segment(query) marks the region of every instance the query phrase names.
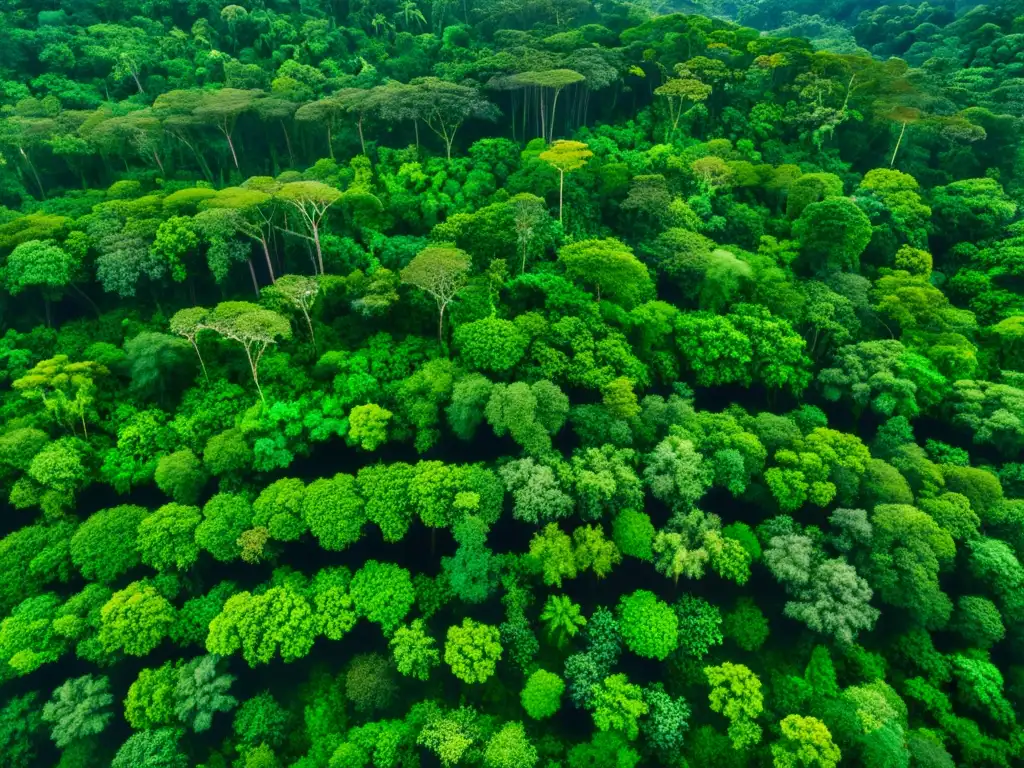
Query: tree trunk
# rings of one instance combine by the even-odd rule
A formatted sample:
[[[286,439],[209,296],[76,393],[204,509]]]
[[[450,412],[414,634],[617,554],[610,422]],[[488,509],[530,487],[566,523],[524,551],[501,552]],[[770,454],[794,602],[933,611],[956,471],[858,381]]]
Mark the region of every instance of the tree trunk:
[[[365,157],[366,151],[363,130],[362,124],[363,120],[363,116],[360,114],[357,122],[358,132],[360,140],[361,146],[361,152]]]
[[[552,110],[550,120],[549,142],[553,141],[553,136],[555,128],[557,104],[560,93],[562,89],[560,88],[556,88],[554,94]]]
[[[254,268],[251,258],[247,258],[247,263],[250,273],[254,289],[257,299],[259,298],[259,287]]]
[[[163,165],[157,152],[154,149],[153,154],[154,159],[160,170],[161,174],[165,174],[165,170]]]
[[[329,149],[329,155],[332,160],[336,159],[335,158],[333,150],[332,137],[332,127],[330,122],[328,122],[327,127],[327,141]]]
[[[140,94],[145,95],[145,92],[143,88],[135,71],[133,69],[131,75],[137,86],[138,90]]]
[[[265,258],[269,274],[270,280],[272,284],[276,283],[275,275],[269,251],[268,245],[265,238],[261,238],[260,241]]]
[[[319,238],[318,226],[315,224],[311,227],[313,234],[313,238],[315,246],[316,256],[320,274],[323,275],[324,271],[321,246]]]
[[[309,314],[305,307],[302,307],[302,310],[307,323],[311,338],[311,340],[315,355],[317,352],[317,345],[314,331]]]
[[[228,143],[235,167],[239,170],[239,163],[232,139],[231,132],[228,130],[226,122],[222,129]]]
[[[38,173],[34,165],[31,161],[28,155],[23,148],[19,146],[19,151],[32,173],[40,192],[42,199],[46,200],[46,194]]]
[[[903,124],[899,137],[890,162],[890,168],[892,168],[894,164],[897,153],[907,126],[906,120]]]
[[[561,225],[563,222],[563,199],[564,177],[564,171],[560,171],[559,203],[559,221]]]
[[[294,166],[294,155],[287,127],[282,119],[280,122],[284,136],[289,157],[289,162],[290,166]]]
[[[99,318],[102,314],[99,308],[91,298],[79,288],[73,281],[70,285],[91,307]]]
[[[539,89],[539,106],[541,126],[541,137],[547,140],[547,130],[545,116],[545,99],[544,88]]]

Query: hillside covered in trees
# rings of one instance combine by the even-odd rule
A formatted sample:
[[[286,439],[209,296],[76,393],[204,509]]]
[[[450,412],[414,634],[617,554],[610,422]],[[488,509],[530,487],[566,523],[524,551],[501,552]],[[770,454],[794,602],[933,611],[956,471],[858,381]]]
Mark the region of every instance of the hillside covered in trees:
[[[231,5],[198,0],[9,0],[0,7],[0,759],[3,768],[644,768],[1008,767],[1024,754],[1024,380],[1024,8],[1017,2],[880,5],[859,0],[668,3],[651,0],[261,0]]]

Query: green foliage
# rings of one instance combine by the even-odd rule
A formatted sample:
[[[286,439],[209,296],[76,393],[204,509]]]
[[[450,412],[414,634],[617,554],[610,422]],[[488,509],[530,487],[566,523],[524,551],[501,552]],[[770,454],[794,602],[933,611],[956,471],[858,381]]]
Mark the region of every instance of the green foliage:
[[[50,726],[50,735],[55,745],[62,749],[75,741],[102,733],[108,725],[112,714],[109,708],[113,702],[113,697],[109,692],[109,678],[87,675],[79,678],[70,679],[54,690],[50,700],[43,705],[41,716],[43,721]]]
[[[761,739],[762,732],[755,720],[763,711],[763,699],[760,680],[750,669],[743,665],[725,662],[721,665],[705,667],[704,672],[711,687],[709,701],[711,709],[722,714],[730,721],[729,734],[734,749],[740,750],[757,744]]]
[[[595,726],[601,731],[616,731],[630,740],[635,740],[639,734],[639,719],[648,713],[649,705],[642,699],[642,691],[639,686],[629,683],[627,676],[623,674],[616,674],[605,678],[595,690],[593,715]]]
[[[621,598],[618,608],[619,624],[625,646],[640,656],[664,660],[678,645],[678,619],[670,607],[647,590],[639,590]]]
[[[545,623],[548,636],[557,647],[562,648],[578,633],[580,628],[586,625],[586,618],[582,615],[580,607],[565,595],[550,595],[539,617]]]
[[[627,509],[622,511],[615,519],[612,526],[612,536],[616,545],[623,555],[634,557],[643,560],[650,560],[654,557],[651,545],[655,535],[655,529],[649,516],[642,512]]]
[[[169,661],[158,668],[145,668],[140,671],[137,679],[130,685],[125,702],[125,718],[134,730],[147,730],[173,724],[175,715],[175,690],[178,680],[178,668]]]
[[[175,608],[152,584],[136,581],[114,594],[101,610],[99,640],[108,654],[120,650],[130,655],[145,656],[160,644],[169,632],[175,618]]]
[[[354,543],[360,538],[366,518],[364,502],[357,492],[355,477],[340,472],[331,479],[322,478],[315,481],[306,488],[302,502],[302,517],[311,532],[325,549],[340,551]]]
[[[237,704],[237,700],[227,693],[235,679],[232,675],[222,673],[218,668],[218,658],[208,655],[183,664],[178,672],[174,695],[175,702],[174,711],[178,720],[198,733],[208,730],[212,724],[214,713],[231,711]]]
[[[188,764],[188,757],[181,751],[178,732],[171,728],[159,728],[161,729],[143,731],[133,735],[119,748],[111,764],[112,768],[185,768]]]
[[[787,715],[780,724],[783,739],[772,745],[773,764],[778,768],[789,768],[793,766],[819,766],[823,768],[833,768],[840,762],[841,752],[833,743],[831,733],[823,722],[814,717],[804,717],[797,715]]]
[[[1021,762],[1024,516],[1024,245],[1020,66],[1024,25],[1012,3],[895,5],[767,0],[751,3],[401,3],[11,4],[3,10],[0,93],[0,492],[8,508],[0,548],[0,761],[5,767],[406,768],[423,762],[493,768],[624,768],[678,766],[1012,766]],[[560,709],[562,697],[594,717],[591,729]],[[48,704],[35,691],[70,677]],[[105,730],[122,707],[130,731]]]
[[[160,571],[171,570],[187,570],[195,563],[199,555],[199,547],[195,539],[197,527],[203,519],[197,507],[187,506],[176,503],[170,503],[161,507],[146,517],[139,523],[137,545],[143,563]]]
[[[560,676],[542,669],[538,669],[527,678],[526,683],[520,694],[521,703],[525,712],[532,718],[536,720],[542,720],[548,718],[557,713],[561,706],[561,699],[565,689],[565,684]]]
[[[499,640],[499,630],[495,627],[473,621],[467,618],[459,625],[450,626],[447,632],[444,656],[444,660],[451,668],[453,674],[465,683],[482,683],[494,674],[496,663],[502,657],[502,647]]]
[[[415,600],[415,594],[409,572],[391,563],[382,563],[370,560],[354,575],[351,585],[351,593],[356,613],[379,625],[386,636],[390,636],[399,626],[410,610]]]
[[[401,627],[396,630],[389,643],[392,650],[396,667],[401,674],[425,681],[429,678],[431,669],[440,663],[440,653],[435,647],[435,640],[427,633],[422,619],[415,619],[410,625]]]

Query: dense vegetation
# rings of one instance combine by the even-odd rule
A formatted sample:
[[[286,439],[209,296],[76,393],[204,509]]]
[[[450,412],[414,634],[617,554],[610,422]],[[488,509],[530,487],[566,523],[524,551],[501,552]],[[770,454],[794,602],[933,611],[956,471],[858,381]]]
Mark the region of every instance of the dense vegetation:
[[[1024,759],[1024,442],[1024,17],[1011,1],[976,7],[769,0],[667,7],[614,0],[344,0],[223,5],[202,0],[69,0],[45,5],[13,0],[0,9],[0,383],[0,765],[237,768],[632,768],[636,766],[1012,766]]]

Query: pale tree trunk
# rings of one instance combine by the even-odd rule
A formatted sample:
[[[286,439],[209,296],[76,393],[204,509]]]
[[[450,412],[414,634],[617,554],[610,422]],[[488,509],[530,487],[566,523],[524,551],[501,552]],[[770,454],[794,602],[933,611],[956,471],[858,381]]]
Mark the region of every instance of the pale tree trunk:
[[[280,121],[280,123],[285,138],[287,150],[289,155],[289,162],[290,166],[294,166],[294,155],[288,130],[283,120]]]
[[[227,121],[225,121],[222,127],[222,131],[226,137],[236,170],[239,169],[239,164],[232,138],[231,133],[228,129],[227,125]]]
[[[247,258],[247,263],[250,273],[254,289],[257,299],[259,298],[259,287],[254,268],[251,258]]]
[[[890,162],[890,168],[892,168],[894,164],[897,153],[899,148],[907,126],[907,122],[905,121],[902,126],[902,128]]]
[[[564,171],[560,171],[559,203],[559,221],[561,225],[563,221],[563,199],[564,177]]]
[[[321,275],[325,273],[324,269],[321,246],[319,238],[319,233],[318,224],[312,222],[311,227],[319,270]]]
[[[268,269],[270,280],[272,284],[276,283],[275,275],[268,246],[266,239],[261,237],[259,241],[262,247]]]

